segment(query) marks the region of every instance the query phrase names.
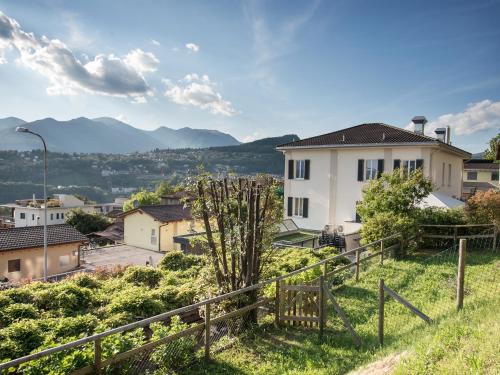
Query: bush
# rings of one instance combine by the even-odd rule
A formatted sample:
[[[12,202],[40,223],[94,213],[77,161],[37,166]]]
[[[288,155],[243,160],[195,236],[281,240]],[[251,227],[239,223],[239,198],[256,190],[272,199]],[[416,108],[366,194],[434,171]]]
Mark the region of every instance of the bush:
[[[95,330],[99,323],[98,319],[94,316],[90,314],[85,314],[74,317],[70,317],[58,318],[49,321],[47,327],[54,336],[58,338],[73,337],[79,337],[83,335],[91,335]]]
[[[419,210],[418,215],[418,220],[420,224],[445,225],[460,225],[466,223],[465,214],[463,208],[458,208],[448,209],[432,207],[428,207],[423,209]]]
[[[3,308],[0,312],[0,324],[4,326],[8,325],[12,323],[21,319],[35,319],[39,317],[39,313],[37,309],[31,304],[19,303],[15,303]]]
[[[38,282],[33,284],[29,284],[20,288],[13,288],[3,292],[3,295],[7,296],[9,298],[14,302],[19,303],[33,303],[34,297],[32,290],[32,288],[37,286]]]
[[[127,313],[135,317],[147,317],[159,314],[165,309],[163,303],[152,297],[147,288],[132,286],[121,291],[112,298],[108,306],[105,307],[108,314]]]
[[[39,347],[44,341],[44,332],[36,320],[25,320],[21,322],[16,322],[5,328],[0,330],[0,355],[2,359],[11,358],[15,358],[29,354],[33,350]]]
[[[0,294],[0,309],[2,309],[9,305],[13,303],[13,300],[8,296],[4,293],[2,294]]]
[[[175,271],[184,271],[196,266],[202,266],[204,262],[204,258],[200,256],[184,254],[183,252],[179,251],[171,251],[166,254],[159,263],[159,267],[166,270]]]
[[[68,278],[68,280],[72,281],[74,284],[80,287],[92,289],[98,289],[102,285],[99,281],[95,276],[84,273],[80,273],[72,277]]]
[[[40,289],[35,292],[34,304],[41,310],[62,310],[62,312],[68,315],[74,315],[83,310],[87,309],[92,306],[94,299],[91,289],[80,287],[71,282],[60,282],[62,283],[46,284],[45,289]]]
[[[131,266],[125,270],[124,277],[126,281],[134,284],[139,286],[141,285],[146,286],[152,288],[156,287],[160,281],[162,277],[162,273],[158,270],[154,268],[146,266]]]
[[[479,191],[467,201],[466,210],[466,218],[469,223],[484,224],[495,224],[497,228],[500,228],[500,191],[496,191],[492,189],[485,192]]]

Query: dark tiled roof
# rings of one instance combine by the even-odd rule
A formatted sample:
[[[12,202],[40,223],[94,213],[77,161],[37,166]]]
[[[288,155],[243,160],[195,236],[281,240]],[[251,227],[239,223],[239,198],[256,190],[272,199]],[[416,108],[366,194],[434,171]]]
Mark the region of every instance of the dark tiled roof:
[[[124,233],[124,222],[122,221],[117,221],[111,224],[102,231],[91,233],[89,236],[93,235],[94,236],[106,238],[113,241],[123,241]]]
[[[439,141],[437,139],[423,135],[417,134],[413,132],[393,126],[381,123],[366,123],[329,133],[297,141],[279,145],[278,148],[299,147],[331,146],[352,145],[387,144],[412,143],[418,143],[441,144],[445,146],[461,152],[465,151]]]
[[[478,182],[470,181],[466,181],[468,182],[463,182],[463,188],[468,189],[473,189],[485,191],[492,189],[497,190],[499,190],[499,188],[492,184],[488,182],[482,182],[476,181]]]
[[[164,223],[176,221],[188,220],[192,219],[191,211],[189,207],[185,207],[181,204],[179,205],[155,205],[141,206],[136,209],[123,213],[122,216],[126,216],[131,213],[139,210],[146,213],[151,216],[155,219]]]
[[[473,170],[474,169],[491,170],[498,171],[500,167],[500,163],[495,163],[489,160],[477,160],[471,159],[473,160],[469,160],[464,163],[464,169],[469,170],[469,169]]]
[[[43,226],[32,226],[30,227],[21,227],[4,229],[0,229],[0,250],[11,250],[35,247],[43,247]],[[68,224],[58,224],[56,225],[48,225],[47,229],[48,245],[56,245],[68,243],[87,241],[87,237]]]

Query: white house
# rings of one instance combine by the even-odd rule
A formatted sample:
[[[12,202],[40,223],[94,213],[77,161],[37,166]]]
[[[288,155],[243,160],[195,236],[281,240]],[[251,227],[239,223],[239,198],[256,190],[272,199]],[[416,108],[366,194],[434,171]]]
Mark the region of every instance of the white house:
[[[299,227],[319,230],[326,229],[342,231],[347,234],[357,231],[361,226],[356,210],[356,204],[362,197],[362,189],[366,182],[377,177],[383,172],[390,172],[399,167],[404,174],[419,168],[423,168],[424,174],[433,181],[435,191],[455,199],[461,198],[463,161],[470,158],[470,153],[453,146],[449,141],[449,129],[435,129],[439,139],[424,136],[425,117],[417,116],[413,120],[417,128],[415,132],[380,123],[363,124],[334,132],[281,145],[276,148],[285,154],[285,177],[284,184],[285,206],[285,217],[292,217]]]
[[[83,201],[72,195],[64,194],[54,194],[52,198],[48,200],[47,209],[47,225],[64,224],[69,211],[78,208],[89,213],[99,212],[100,206],[88,205]],[[15,203],[2,205],[2,207],[6,207],[12,209],[12,216],[15,222],[15,227],[39,226],[44,224],[44,205],[43,200],[37,199],[31,199],[19,200]]]

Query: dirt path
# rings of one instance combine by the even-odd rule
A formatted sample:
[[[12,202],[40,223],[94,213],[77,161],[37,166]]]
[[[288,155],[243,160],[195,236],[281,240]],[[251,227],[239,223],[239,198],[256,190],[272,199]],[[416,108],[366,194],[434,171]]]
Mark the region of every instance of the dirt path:
[[[362,368],[351,372],[347,375],[383,375],[390,374],[394,368],[399,362],[407,353],[406,351],[399,353],[394,353],[378,361],[373,362]]]

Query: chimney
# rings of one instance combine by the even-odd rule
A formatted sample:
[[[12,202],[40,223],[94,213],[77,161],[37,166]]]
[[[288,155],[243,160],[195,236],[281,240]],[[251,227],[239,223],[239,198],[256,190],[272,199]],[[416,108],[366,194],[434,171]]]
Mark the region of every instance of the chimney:
[[[444,143],[446,143],[447,137],[446,132],[447,134],[447,129],[445,128],[436,128],[435,130],[436,138],[440,141]]]
[[[451,129],[449,125],[446,128],[446,142],[447,144],[451,144]]]
[[[427,118],[426,120],[425,116],[415,116],[412,120],[412,121],[414,125],[414,133],[422,135],[424,135],[424,129],[426,122],[427,124]]]

